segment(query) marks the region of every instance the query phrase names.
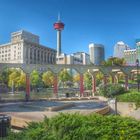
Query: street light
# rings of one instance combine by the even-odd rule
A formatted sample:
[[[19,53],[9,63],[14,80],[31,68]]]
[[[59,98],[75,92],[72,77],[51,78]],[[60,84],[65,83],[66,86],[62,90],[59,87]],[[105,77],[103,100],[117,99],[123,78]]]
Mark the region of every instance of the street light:
[[[138,73],[139,63],[139,59],[136,59],[137,72],[137,81],[138,93],[139,91],[139,84]]]

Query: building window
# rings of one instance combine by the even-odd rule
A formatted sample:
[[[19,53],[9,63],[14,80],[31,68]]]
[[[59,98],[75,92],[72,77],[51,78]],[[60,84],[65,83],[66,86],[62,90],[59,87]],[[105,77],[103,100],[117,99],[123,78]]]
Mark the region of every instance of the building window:
[[[30,48],[30,59],[32,59],[32,50]]]
[[[49,56],[50,56],[48,52],[48,58],[47,59],[49,64],[50,61]]]
[[[37,54],[38,58],[38,62],[40,59],[40,51],[38,49],[38,56]]]
[[[45,64],[46,62],[47,53],[45,51],[44,60]]]
[[[36,62],[36,50],[34,50],[34,59]]]

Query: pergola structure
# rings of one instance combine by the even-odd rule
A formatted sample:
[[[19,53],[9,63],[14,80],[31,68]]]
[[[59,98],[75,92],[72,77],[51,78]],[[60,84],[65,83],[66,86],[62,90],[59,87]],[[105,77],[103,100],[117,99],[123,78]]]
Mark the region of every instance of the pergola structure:
[[[132,73],[132,72],[137,70],[137,67],[135,66],[107,66],[99,65],[101,66],[89,65],[76,65],[58,64],[53,65],[49,64],[45,65],[39,64],[22,64],[0,63],[0,71],[1,73],[4,69],[15,68],[19,68],[23,70],[25,72],[26,76],[26,96],[29,97],[30,93],[30,75],[33,70],[36,70],[40,73],[48,71],[51,71],[54,75],[54,86],[53,92],[54,90],[54,94],[57,98],[58,94],[58,73],[63,69],[73,69],[77,71],[80,75],[80,96],[83,96],[84,94],[84,80],[83,75],[85,72],[89,72],[91,74],[92,78],[92,89],[93,93],[96,92],[96,76],[97,72],[101,72],[104,76],[103,80],[105,86],[107,83],[107,77],[110,76],[112,77],[112,82],[113,84],[115,80],[114,79],[116,75],[118,72],[122,72],[125,76],[125,88],[127,91],[128,87],[128,78]]]

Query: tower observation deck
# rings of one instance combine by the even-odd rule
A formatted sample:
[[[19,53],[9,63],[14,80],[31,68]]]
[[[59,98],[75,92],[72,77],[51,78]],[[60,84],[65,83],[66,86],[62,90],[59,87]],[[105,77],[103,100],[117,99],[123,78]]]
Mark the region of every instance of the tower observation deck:
[[[54,22],[54,29],[57,30],[57,57],[61,55],[61,32],[64,28],[64,23],[62,23],[60,19],[60,15],[58,15],[58,20],[55,24]]]

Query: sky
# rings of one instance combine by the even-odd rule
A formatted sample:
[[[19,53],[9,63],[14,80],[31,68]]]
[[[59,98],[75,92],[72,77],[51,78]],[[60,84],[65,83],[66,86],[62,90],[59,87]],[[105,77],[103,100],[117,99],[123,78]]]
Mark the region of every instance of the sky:
[[[65,24],[65,28],[62,32],[62,52],[68,54],[81,51],[88,53],[89,51],[88,47],[89,43],[97,43],[105,45],[105,57],[107,58],[113,55],[113,51],[115,43],[119,41],[123,41],[127,44],[132,48],[135,48],[135,39],[140,38],[140,10],[139,6],[140,4],[140,0],[0,0],[0,44],[10,42],[10,33],[23,29],[38,35],[40,36],[40,43],[49,47],[56,49],[56,32],[53,27],[53,25],[57,20],[58,13],[60,12],[61,16],[61,21]]]

